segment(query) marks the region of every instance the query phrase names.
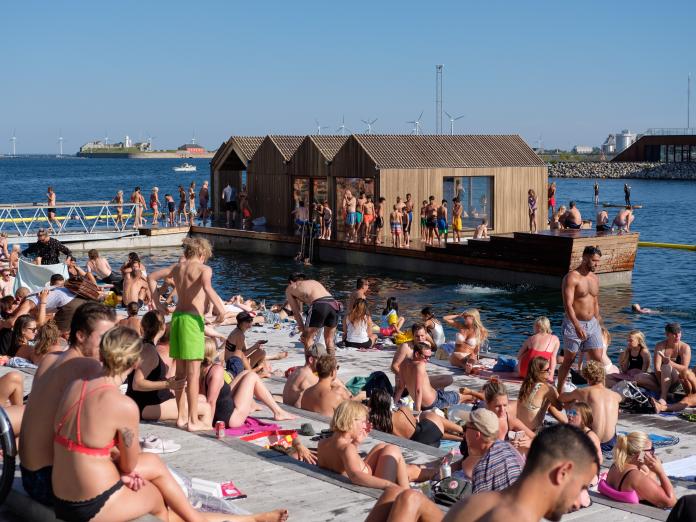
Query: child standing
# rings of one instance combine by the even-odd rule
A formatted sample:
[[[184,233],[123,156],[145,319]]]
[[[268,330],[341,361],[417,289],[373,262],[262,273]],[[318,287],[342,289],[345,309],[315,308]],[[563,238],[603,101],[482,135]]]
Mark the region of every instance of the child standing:
[[[165,200],[167,204],[168,216],[168,222],[169,226],[175,226],[175,217],[176,205],[174,199],[171,194],[165,194]]]
[[[397,248],[401,248],[401,240],[402,218],[401,212],[398,209],[397,204],[393,205],[393,210],[390,214],[390,222],[392,242],[392,246]]]

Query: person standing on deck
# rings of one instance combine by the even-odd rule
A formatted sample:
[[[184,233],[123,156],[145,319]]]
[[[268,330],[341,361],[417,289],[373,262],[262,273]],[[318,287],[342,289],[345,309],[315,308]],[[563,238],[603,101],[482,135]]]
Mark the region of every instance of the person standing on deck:
[[[548,207],[551,211],[552,215],[556,213],[556,183],[552,182],[548,188],[547,193],[548,203]]]
[[[56,195],[51,185],[47,190],[47,205],[48,203],[47,214],[49,227],[53,230],[53,224],[59,227],[59,225],[56,219]]]
[[[306,353],[311,349],[316,332],[323,327],[327,354],[335,355],[335,337],[341,305],[320,282],[307,279],[303,273],[295,273],[290,276],[286,290],[286,297],[298,326]],[[302,319],[302,309],[305,304],[309,306],[305,323]]]
[[[130,202],[134,204],[135,213],[135,217],[133,227],[135,229],[141,228],[143,226],[142,217],[143,209],[146,203],[142,195],[140,186],[136,186],[130,197]]]
[[[444,235],[445,246],[447,244],[448,230],[448,214],[447,201],[443,199],[440,206],[437,209],[437,228],[438,246],[441,246],[441,242]]]
[[[349,242],[354,242],[356,233],[357,219],[356,211],[357,201],[350,190],[346,190],[344,194],[342,205],[345,218],[345,231],[346,237]]]
[[[462,219],[462,214],[463,208],[458,197],[453,198],[452,219],[452,234],[457,243],[461,243],[461,232],[463,228]]]
[[[384,219],[385,215],[385,206],[386,198],[380,197],[375,207],[375,212],[376,216],[375,223],[375,229],[374,244],[378,245],[382,244],[382,232],[384,228],[385,223]]]
[[[49,236],[48,230],[42,228],[37,231],[37,242],[31,245],[22,252],[22,255],[27,256],[35,255],[35,263],[42,265],[60,264],[59,254],[62,253],[67,256],[66,262],[72,257],[71,250],[59,241]]]
[[[562,326],[564,345],[564,358],[558,373],[557,385],[559,392],[563,391],[563,387],[571,366],[579,350],[588,356],[588,360],[602,361],[603,347],[603,341],[601,331],[601,319],[599,305],[599,280],[595,272],[601,259],[601,250],[594,246],[588,246],[584,249],[580,266],[566,275],[562,282],[562,295],[565,313]]]
[[[196,199],[195,184],[194,180],[190,185],[188,192],[189,210],[189,219],[190,225],[194,226],[194,220],[197,214],[196,211]]]
[[[414,203],[412,199],[412,196],[409,192],[406,196],[406,199],[404,203],[404,211],[408,219],[404,228],[404,237],[405,245],[407,248],[410,244],[411,236],[411,229],[413,218],[413,211]]]
[[[179,199],[178,214],[178,223],[181,227],[182,221],[182,215],[183,217],[183,222],[185,225],[189,225],[188,216],[186,211],[187,199],[187,194],[185,190],[182,185],[178,185],[178,190],[180,201]]]
[[[631,206],[631,187],[626,183],[625,183],[623,188],[625,197],[625,203],[627,206]]]
[[[599,186],[597,181],[595,179],[594,186],[594,204],[597,205],[599,204]]]
[[[203,227],[206,224],[208,216],[209,208],[208,210],[209,200],[209,196],[208,181],[204,181],[202,186],[199,192],[199,205],[202,223]]]
[[[529,221],[530,233],[536,233],[537,231],[536,215],[537,209],[537,197],[533,189],[529,189],[528,194],[528,209]]]
[[[236,188],[232,187],[229,182],[228,182],[222,192],[222,199],[224,203],[224,207],[226,216],[226,226],[228,227],[232,224],[236,222],[237,209],[237,193]]]
[[[183,241],[183,256],[178,263],[156,271],[147,277],[151,293],[156,296],[157,282],[162,279],[173,278],[178,300],[171,322],[170,339],[170,357],[176,361],[176,380],[186,379],[186,396],[183,389],[175,391],[178,410],[177,426],[181,428],[186,426],[189,431],[206,430],[211,428],[198,419],[198,401],[200,368],[205,352],[205,313],[206,301],[210,301],[214,308],[217,321],[221,323],[226,311],[223,301],[212,287],[212,269],[204,264],[212,255],[211,245],[206,239],[190,238]]]

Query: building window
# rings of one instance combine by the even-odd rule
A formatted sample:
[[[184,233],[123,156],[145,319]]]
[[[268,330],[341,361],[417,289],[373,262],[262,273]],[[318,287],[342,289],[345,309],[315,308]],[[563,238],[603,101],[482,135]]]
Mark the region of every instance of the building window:
[[[660,145],[660,162],[664,163],[665,162],[667,161],[667,146],[663,144],[664,145]]]
[[[677,145],[675,146],[674,147],[675,151],[674,152],[674,161],[677,162],[682,162],[682,147],[681,145]]]
[[[674,162],[674,145],[668,145],[667,148],[667,162],[670,163]]]
[[[692,162],[696,162],[696,145],[691,145],[690,161]]]
[[[463,229],[473,229],[480,224],[482,218],[487,218],[489,228],[494,228],[494,222],[492,210],[493,206],[493,176],[474,176],[472,177],[444,177],[443,182],[443,199],[447,200],[450,220],[452,215],[453,200],[456,196],[463,206],[462,221]]]

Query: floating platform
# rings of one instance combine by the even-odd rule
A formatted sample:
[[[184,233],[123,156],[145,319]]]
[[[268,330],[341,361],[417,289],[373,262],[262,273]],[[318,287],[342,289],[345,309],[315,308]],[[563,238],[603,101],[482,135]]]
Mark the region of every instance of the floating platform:
[[[479,240],[470,239],[464,244],[449,243],[442,247],[428,247],[397,248],[362,244],[336,240],[315,240],[313,263],[324,262],[361,265],[424,274],[446,274],[464,279],[506,284],[526,283],[536,286],[558,288],[564,275],[580,264],[583,249],[590,245],[599,247],[604,255],[597,272],[603,285],[627,284],[631,282],[639,235],[635,233],[616,234],[595,232],[591,230],[565,230],[561,231],[545,231],[535,234],[519,232],[493,236],[489,239]],[[190,235],[208,238],[216,251],[239,251],[291,257],[296,257],[300,248],[300,237],[296,235],[221,228],[192,226]]]

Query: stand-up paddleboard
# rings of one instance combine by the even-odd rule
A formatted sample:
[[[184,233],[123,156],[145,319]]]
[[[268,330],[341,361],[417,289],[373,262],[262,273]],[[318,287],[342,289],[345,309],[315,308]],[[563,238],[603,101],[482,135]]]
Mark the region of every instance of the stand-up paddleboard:
[[[605,208],[625,208],[626,206],[627,205],[616,204],[606,203],[606,202],[601,205]],[[641,205],[632,205],[631,208],[634,209],[640,209],[644,207]]]

